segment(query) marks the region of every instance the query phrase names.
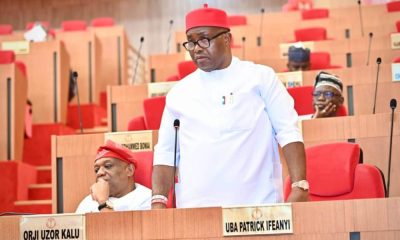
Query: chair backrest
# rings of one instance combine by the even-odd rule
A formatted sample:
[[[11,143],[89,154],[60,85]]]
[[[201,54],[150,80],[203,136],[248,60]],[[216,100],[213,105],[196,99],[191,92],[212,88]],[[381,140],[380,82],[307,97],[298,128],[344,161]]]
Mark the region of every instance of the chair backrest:
[[[400,1],[392,1],[394,2],[390,2],[386,3],[386,7],[388,12],[395,12],[400,11]]]
[[[28,22],[26,25],[26,30],[31,30],[37,22],[36,21],[34,22]],[[48,29],[50,27],[50,23],[46,21],[38,21],[42,26]]]
[[[247,17],[243,15],[230,15],[232,16],[228,16],[228,18],[227,18],[229,26],[234,26],[247,25]]]
[[[310,70],[317,70],[328,69],[330,66],[330,54],[327,52],[314,52],[310,53]]]
[[[307,173],[307,178],[310,184],[310,199],[313,201],[346,199],[371,198],[385,197],[385,185],[380,170],[374,166],[366,164],[360,164],[360,149],[358,144],[348,143],[333,143],[314,146],[306,149],[306,153],[307,161],[306,165]],[[284,194],[286,200],[291,190],[290,178],[287,178],[285,182],[285,189]]]
[[[6,24],[0,24],[0,35],[9,35],[13,33],[13,29],[12,25]]]
[[[136,131],[147,130],[146,124],[145,123],[144,116],[139,116],[131,119],[128,123],[127,131]]]
[[[393,63],[400,63],[400,57],[397,57],[399,58],[394,59]]]
[[[182,79],[188,75],[193,72],[197,69],[197,67],[194,63],[194,62],[190,60],[188,61],[183,61],[178,63],[178,74],[180,79]]]
[[[96,27],[105,27],[114,26],[115,24],[114,19],[110,17],[101,17],[103,18],[98,18],[92,19],[91,24],[91,26]]]
[[[15,53],[13,51],[9,50],[0,50],[0,64],[7,64],[14,63],[15,61]]]
[[[315,28],[308,28],[296,29],[295,32],[295,41],[315,41],[326,40],[327,38],[327,32],[325,28],[317,27],[313,27]]]
[[[62,25],[62,30],[66,32],[69,31],[85,31],[87,27],[87,25],[85,21],[77,20],[71,20],[67,21],[63,21],[61,25]]]
[[[294,100],[294,107],[298,115],[304,115],[313,114],[315,110],[314,111],[313,102],[313,97],[312,95],[314,87],[312,86],[302,86],[298,87],[288,88],[287,90]]]
[[[400,20],[396,22],[396,26],[397,32],[400,32]]]
[[[145,99],[143,102],[144,113],[146,126],[147,130],[158,130],[160,127],[161,120],[165,105],[165,101],[166,97],[165,96],[162,96],[158,97],[154,97]]]
[[[345,116],[349,115],[347,113],[347,108],[343,105],[341,105],[338,109],[337,114],[336,112],[336,116],[340,117],[341,116]]]
[[[328,18],[329,16],[329,10],[327,9],[322,8],[318,9],[315,9],[305,10],[301,12],[302,18],[304,20],[317,19],[324,18]]]
[[[167,77],[166,81],[179,81],[180,80],[179,75],[172,75],[168,77]]]

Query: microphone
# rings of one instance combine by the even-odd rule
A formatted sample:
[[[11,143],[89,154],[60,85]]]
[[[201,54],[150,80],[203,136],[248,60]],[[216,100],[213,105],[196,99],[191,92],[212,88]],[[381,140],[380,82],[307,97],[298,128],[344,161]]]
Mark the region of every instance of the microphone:
[[[376,61],[377,65],[377,72],[376,79],[375,92],[374,99],[373,110],[373,114],[375,114],[376,102],[377,93],[378,83],[379,73],[381,61],[381,59],[379,56]]]
[[[259,36],[257,38],[257,46],[261,47],[260,46],[262,45],[262,40],[263,24],[263,20],[264,12],[265,12],[264,8],[261,8],[261,16],[260,23]]]
[[[369,34],[369,43],[368,48],[367,61],[366,65],[368,66],[369,64],[370,54],[371,48],[371,44],[373,36],[373,34],[371,31]]]
[[[242,59],[245,60],[245,45],[246,37],[242,37]]]
[[[72,74],[72,77],[75,84],[75,88],[77,97],[77,104],[78,114],[80,130],[80,133],[83,134],[83,124],[81,110],[79,94],[78,87],[78,81],[77,83],[78,74],[75,70]]]
[[[361,2],[362,1],[358,0],[359,11],[361,30],[361,36],[364,37],[364,33],[363,20],[362,15]]]
[[[386,197],[389,197],[390,189],[390,182],[391,166],[392,148],[393,133],[394,117],[394,111],[397,106],[397,102],[396,99],[391,99],[390,103],[390,107],[392,111],[391,116],[391,127],[390,134],[389,153],[388,170],[387,189],[387,193]]]
[[[173,184],[173,204],[176,204],[175,187],[176,183],[175,178],[176,180],[176,163],[177,147],[178,143],[177,142],[178,132],[180,125],[180,121],[179,119],[175,119],[173,125],[175,129],[175,135],[174,152],[174,167]]]
[[[169,52],[171,33],[172,28],[173,24],[173,20],[171,19],[169,22],[169,31],[167,41],[167,47],[166,54],[170,53]]]
[[[137,68],[139,63],[141,48],[142,50],[142,45],[144,41],[144,37],[142,36],[140,39],[140,43],[139,48],[137,54],[137,59],[135,67],[134,72],[133,78],[131,84],[132,85],[134,84],[137,72]]]

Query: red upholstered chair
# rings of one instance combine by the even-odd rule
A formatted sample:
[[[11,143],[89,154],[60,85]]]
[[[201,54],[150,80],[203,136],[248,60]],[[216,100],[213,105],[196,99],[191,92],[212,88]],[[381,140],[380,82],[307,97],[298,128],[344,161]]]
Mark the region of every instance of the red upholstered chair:
[[[148,98],[143,101],[144,115],[145,116],[141,116],[135,117],[129,121],[128,126],[128,131],[149,130],[158,130],[160,126],[161,120],[165,105],[165,96],[159,96],[161,97],[156,97]]]
[[[168,77],[167,77],[166,81],[179,81],[180,80],[179,75],[172,75]]]
[[[347,110],[345,106],[343,105],[341,106],[340,106],[336,114],[338,117],[345,116],[349,115],[347,114]]]
[[[398,21],[397,20],[396,25],[397,32],[400,32],[400,21]]]
[[[312,95],[314,88],[313,86],[302,86],[298,87],[288,88],[287,90],[294,100],[294,107],[298,115],[304,115],[313,114],[315,110],[314,111],[313,102],[313,97]]]
[[[358,144],[348,143],[331,143],[310,147],[306,149],[307,163],[306,162],[307,176],[310,186],[310,201],[337,200],[372,198],[381,198],[385,197],[385,185],[383,175],[377,167],[367,164],[360,164],[360,149]],[[288,176],[285,181],[284,192],[285,200],[291,192],[291,182]]]
[[[13,29],[12,25],[6,24],[0,24],[0,35],[9,35],[13,33]]]
[[[115,24],[114,19],[109,17],[104,17],[102,18],[98,18],[92,19],[91,24],[91,26],[96,27],[107,27],[114,26]]]
[[[77,20],[72,20],[68,21],[63,21],[61,25],[62,25],[62,30],[66,32],[69,31],[85,31],[87,27],[87,25],[85,21]]]
[[[183,61],[178,63],[178,75],[180,79],[182,79],[188,75],[193,72],[197,69],[197,67],[194,63],[194,62],[190,60],[188,61]]]
[[[315,9],[305,10],[301,12],[302,19],[304,20],[317,19],[324,18],[328,18],[329,16],[329,11],[328,9],[324,9],[320,8],[322,9]]]
[[[0,50],[0,64],[7,64],[14,63],[15,61],[15,53],[13,51],[7,50]]]
[[[400,63],[400,57],[395,59],[394,59],[393,63]]]
[[[388,12],[395,12],[400,11],[400,1],[392,1],[394,2],[390,2],[386,3],[386,7]]]
[[[341,68],[341,66],[333,65],[331,65],[330,60],[330,54],[327,52],[314,52],[310,53],[310,70],[321,70],[326,69]]]
[[[143,152],[136,152],[135,151],[134,156],[137,161],[137,169],[135,169],[134,178],[135,176],[135,182],[136,182],[151,189],[152,189],[152,181],[153,159],[153,151],[145,151]],[[169,194],[167,206],[169,208],[174,207],[172,193],[172,188]]]
[[[295,32],[295,40],[296,42],[301,41],[314,41],[327,40],[327,32],[325,28],[317,27],[313,27],[315,28],[308,28],[296,29]]]
[[[107,113],[106,109],[103,109],[100,105],[94,104],[81,104],[80,108],[82,116],[82,122],[83,128],[92,128],[103,125],[102,120],[103,119],[107,117]],[[78,110],[78,106],[75,104],[69,104],[67,110],[67,126],[76,129],[80,129],[79,117]]]
[[[230,15],[232,16],[228,16],[228,22],[229,26],[234,26],[247,25],[247,17],[243,15]]]

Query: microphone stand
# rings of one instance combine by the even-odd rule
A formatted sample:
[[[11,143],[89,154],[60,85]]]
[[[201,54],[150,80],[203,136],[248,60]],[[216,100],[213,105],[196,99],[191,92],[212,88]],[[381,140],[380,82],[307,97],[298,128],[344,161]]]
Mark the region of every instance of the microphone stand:
[[[176,205],[176,197],[175,190],[176,180],[175,182],[176,174],[176,163],[177,147],[177,143],[178,131],[180,126],[180,122],[179,119],[175,119],[174,122],[175,134],[175,138],[174,155],[174,166],[173,183],[173,204]]]
[[[83,134],[83,124],[81,110],[80,105],[80,101],[78,88],[78,84],[77,80],[78,74],[75,70],[73,73],[73,79],[75,83],[76,92],[77,96],[77,104],[78,114],[80,130],[80,133]]]
[[[391,126],[390,135],[389,152],[388,170],[387,191],[387,196],[385,197],[389,197],[390,189],[390,183],[391,167],[392,149],[393,132],[394,118],[394,111],[397,105],[397,103],[396,99],[392,99],[390,102],[390,106],[392,110],[391,117]]]
[[[375,90],[374,101],[373,110],[373,114],[375,114],[376,103],[377,93],[378,83],[379,71],[380,67],[381,59],[379,56],[377,59],[377,66],[378,64],[377,70],[376,81]]]

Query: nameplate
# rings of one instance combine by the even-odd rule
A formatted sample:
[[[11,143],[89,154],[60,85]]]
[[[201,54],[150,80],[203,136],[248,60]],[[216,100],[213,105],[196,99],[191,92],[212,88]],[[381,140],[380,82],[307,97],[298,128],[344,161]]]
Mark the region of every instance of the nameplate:
[[[123,132],[119,132],[105,133],[105,141],[107,140],[111,140],[115,142],[123,145],[128,148],[132,151],[134,152],[147,151],[153,151],[158,139],[158,131],[152,130],[147,130],[143,131],[137,131]]]
[[[391,48],[394,49],[400,49],[400,33],[395,33],[391,34]]]
[[[289,72],[277,73],[277,75],[278,77],[285,86],[287,88],[302,86],[303,84],[303,75],[301,71],[296,71],[294,72]]]
[[[14,52],[16,55],[21,54],[28,54],[30,50],[30,43],[27,41],[12,41],[8,42],[2,42],[1,50],[9,50],[14,51]]]
[[[148,83],[148,96],[149,98],[153,97],[162,96],[168,95],[167,94],[172,87],[176,84],[176,81],[172,81],[168,82]]]
[[[400,82],[400,63],[392,63],[392,81],[399,82]]]
[[[296,45],[300,43],[306,48],[308,48],[312,53],[314,50],[314,42],[312,41],[306,41],[308,42],[303,42],[287,43],[283,43],[279,44],[280,52],[280,58],[283,59],[287,59],[288,57],[288,50],[290,46]]]
[[[280,204],[276,204],[256,206],[231,207],[222,209],[223,231],[224,236],[258,235],[293,234],[292,207],[290,203],[284,203]]]
[[[20,220],[20,240],[56,239],[67,239],[82,240],[86,239],[85,232],[85,218],[83,214],[60,214],[58,215],[42,215],[22,216]]]

